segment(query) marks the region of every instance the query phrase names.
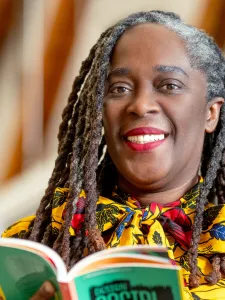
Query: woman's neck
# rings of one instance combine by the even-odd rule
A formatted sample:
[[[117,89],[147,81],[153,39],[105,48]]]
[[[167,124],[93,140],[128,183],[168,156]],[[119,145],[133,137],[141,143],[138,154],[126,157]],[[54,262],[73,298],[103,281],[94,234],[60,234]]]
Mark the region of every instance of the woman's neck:
[[[198,176],[195,176],[195,177],[174,188],[169,189],[161,191],[151,191],[145,192],[141,191],[137,188],[134,187],[132,188],[126,184],[123,180],[119,180],[119,185],[120,189],[130,194],[138,200],[140,204],[144,206],[154,202],[162,204],[166,204],[177,200],[183,197],[198,181]]]

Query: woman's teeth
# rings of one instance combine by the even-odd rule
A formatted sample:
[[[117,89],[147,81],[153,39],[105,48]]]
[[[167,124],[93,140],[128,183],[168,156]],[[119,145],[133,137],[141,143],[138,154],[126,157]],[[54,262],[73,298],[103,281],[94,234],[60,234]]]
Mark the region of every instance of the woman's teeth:
[[[129,136],[128,135],[127,140],[134,143],[143,144],[156,141],[162,140],[166,137],[165,136],[164,134],[160,134],[158,135],[154,134],[152,135],[143,135],[133,136]]]

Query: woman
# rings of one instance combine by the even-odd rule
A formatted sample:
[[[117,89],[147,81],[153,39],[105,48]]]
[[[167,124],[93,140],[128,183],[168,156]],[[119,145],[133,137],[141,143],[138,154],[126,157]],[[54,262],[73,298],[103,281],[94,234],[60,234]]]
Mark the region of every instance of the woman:
[[[2,236],[16,236],[44,243],[58,251],[69,268],[85,255],[110,247],[132,244],[161,244],[167,246],[170,258],[182,266],[187,299],[223,299],[225,281],[221,275],[225,270],[225,212],[223,204],[216,206],[207,201],[217,198],[220,203],[224,203],[224,181],[225,113],[223,105],[224,97],[225,62],[221,52],[210,37],[203,32],[183,23],[176,14],[157,11],[134,14],[105,31],[91,50],[89,56],[83,63],[79,75],[75,80],[68,104],[64,110],[58,136],[59,141],[58,156],[48,187],[35,216],[24,219],[9,228]]]

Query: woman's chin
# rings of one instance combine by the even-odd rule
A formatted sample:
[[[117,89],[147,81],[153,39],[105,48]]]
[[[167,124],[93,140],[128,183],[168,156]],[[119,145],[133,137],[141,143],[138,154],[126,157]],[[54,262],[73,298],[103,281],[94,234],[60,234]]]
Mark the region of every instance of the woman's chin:
[[[139,173],[138,171],[135,173],[131,174],[131,176],[127,175],[124,183],[128,186],[132,186],[135,187],[140,190],[145,191],[151,191],[160,189],[160,190],[164,188],[168,183],[167,181],[169,172],[164,171],[159,173],[159,172],[148,175],[150,174],[149,172],[145,173]]]

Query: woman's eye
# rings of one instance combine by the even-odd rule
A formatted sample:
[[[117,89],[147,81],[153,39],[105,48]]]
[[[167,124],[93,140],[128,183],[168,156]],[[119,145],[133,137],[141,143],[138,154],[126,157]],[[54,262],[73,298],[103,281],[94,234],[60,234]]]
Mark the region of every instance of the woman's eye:
[[[181,87],[176,84],[171,84],[173,83],[169,84],[166,84],[160,87],[161,90],[166,91],[171,91],[180,89]]]
[[[130,91],[127,87],[121,86],[116,86],[118,87],[114,87],[110,89],[110,93],[119,94],[121,94],[126,93]]]

